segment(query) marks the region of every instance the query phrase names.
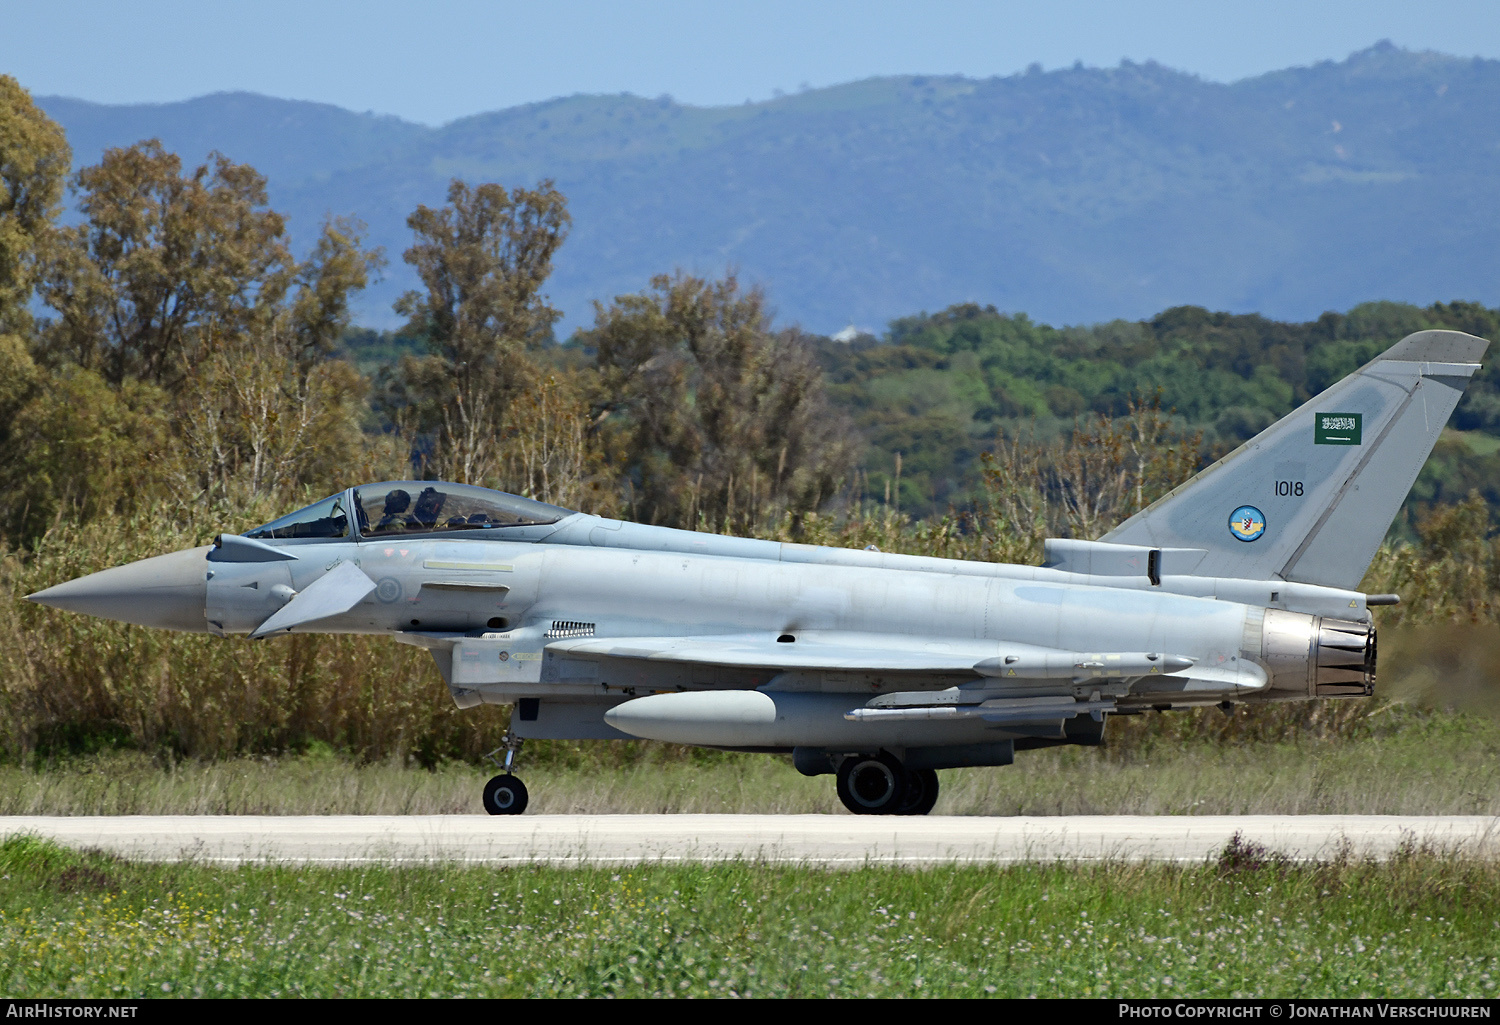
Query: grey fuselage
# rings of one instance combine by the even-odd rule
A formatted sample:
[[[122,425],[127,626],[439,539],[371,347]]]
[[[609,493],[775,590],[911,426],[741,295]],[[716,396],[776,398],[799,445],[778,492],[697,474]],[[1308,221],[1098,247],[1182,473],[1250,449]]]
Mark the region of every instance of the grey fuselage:
[[[291,537],[221,535],[214,545],[149,559],[58,585],[30,597],[42,604],[149,626],[268,637],[289,632],[382,634],[428,649],[460,708],[488,702],[517,706],[511,728],[520,737],[586,739],[637,737],[700,745],[798,752],[804,772],[832,771],[840,753],[886,751],[925,767],[1007,763],[1013,743],[1097,743],[1106,714],[1247,701],[1285,700],[1370,693],[1375,643],[1363,594],[1307,584],[1194,576],[1194,551],[1059,540],[1046,545],[1049,565],[1040,567],[958,561],[736,538],[633,524],[560,510],[556,522],[487,526],[385,536]],[[338,496],[309,510],[335,509]]]
[[[270,542],[298,558],[279,562],[228,563],[209,561],[208,628],[217,633],[249,632],[284,600],[342,562],[354,562],[376,588],[349,612],[295,629],[313,632],[383,633],[430,649],[458,703],[545,701],[552,712],[533,721],[532,735],[624,736],[598,721],[604,710],[637,695],[700,689],[769,689],[779,703],[828,704],[827,713],[795,714],[813,733],[729,746],[835,745],[851,734],[915,743],[971,743],[998,736],[992,723],[862,725],[843,720],[847,707],[883,693],[984,686],[989,697],[1106,693],[1120,710],[1310,696],[1305,665],[1280,673],[1263,659],[1264,606],[1216,598],[1213,578],[1073,573],[1063,569],[954,561],[727,537],[630,524],[577,514],[546,528],[520,528],[532,537],[514,541],[472,537]],[[960,650],[973,662],[1000,657],[1017,645],[1071,651],[1159,650],[1189,657],[1218,676],[1087,680],[985,679],[965,671],[786,671],[779,667],[691,665],[547,650],[556,639],[580,635],[628,642],[633,637],[748,635],[778,638],[856,637],[905,649]],[[1365,619],[1362,594],[1313,588],[1317,611]],[[1216,585],[1274,602],[1276,582],[1220,581]],[[1282,612],[1310,624],[1312,615]],[[555,705],[571,706],[560,720]]]

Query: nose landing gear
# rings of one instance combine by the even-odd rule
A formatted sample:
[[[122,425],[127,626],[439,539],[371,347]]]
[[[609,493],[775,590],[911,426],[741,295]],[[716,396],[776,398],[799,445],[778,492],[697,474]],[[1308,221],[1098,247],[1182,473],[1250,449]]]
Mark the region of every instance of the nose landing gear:
[[[484,785],[482,801],[485,811],[492,815],[518,815],[524,813],[529,801],[529,794],[523,782],[511,772],[523,742],[522,738],[507,730],[500,747],[486,755],[494,762],[496,753],[505,751],[503,765],[500,762],[503,773],[492,778]]]

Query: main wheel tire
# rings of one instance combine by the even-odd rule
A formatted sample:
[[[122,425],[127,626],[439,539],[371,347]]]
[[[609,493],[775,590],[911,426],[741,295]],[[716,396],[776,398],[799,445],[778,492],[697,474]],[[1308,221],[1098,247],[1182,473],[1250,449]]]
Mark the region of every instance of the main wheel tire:
[[[518,815],[524,812],[529,800],[529,794],[523,782],[512,774],[503,774],[490,779],[483,789],[483,802],[485,810],[492,815]]]
[[[905,815],[927,815],[935,805],[939,791],[939,784],[936,771],[931,769],[908,770],[908,785],[896,814]]]
[[[891,814],[897,811],[908,788],[908,774],[899,760],[888,754],[882,753],[875,755],[860,755],[843,759],[837,774],[837,790],[839,798],[848,810],[855,814]]]

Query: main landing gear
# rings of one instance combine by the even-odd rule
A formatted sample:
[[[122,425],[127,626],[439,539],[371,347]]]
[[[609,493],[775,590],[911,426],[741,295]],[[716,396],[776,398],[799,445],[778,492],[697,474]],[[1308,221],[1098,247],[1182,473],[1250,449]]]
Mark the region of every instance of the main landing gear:
[[[492,778],[485,784],[483,791],[483,807],[490,815],[518,815],[523,813],[528,805],[529,795],[524,783],[511,772],[523,742],[521,738],[507,730],[500,747],[486,755],[494,761],[495,753],[504,750],[503,773]]]
[[[908,770],[895,756],[882,752],[874,755],[856,755],[844,758],[837,771],[837,794],[847,809],[858,815],[879,814],[926,815],[934,808],[939,792],[937,772],[931,769]]]

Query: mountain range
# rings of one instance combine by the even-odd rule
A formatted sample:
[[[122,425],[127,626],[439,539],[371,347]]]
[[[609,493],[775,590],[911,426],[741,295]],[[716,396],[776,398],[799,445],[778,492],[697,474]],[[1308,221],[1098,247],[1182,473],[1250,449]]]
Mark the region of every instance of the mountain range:
[[[273,207],[287,214],[294,241],[308,245],[327,214],[358,215],[390,260],[384,279],[366,294],[359,318],[368,326],[394,326],[390,302],[416,280],[400,256],[411,240],[404,219],[419,203],[440,204],[452,177],[522,186],[550,177],[567,196],[574,223],[547,289],[568,330],[592,322],[591,302],[646,288],[651,275],[678,269],[715,276],[729,269],[766,288],[781,322],[828,334],[850,324],[878,331],[893,318],[971,301],[1061,324],[1142,318],[1180,303],[1302,321],[1367,300],[1500,302],[1500,61],[1411,52],[1383,42],[1340,61],[1283,70],[1223,85],[1152,63],[1028,72],[1008,77],[894,76],[805,91],[759,103],[707,108],[629,95],[578,95],[481,114],[436,127],[314,103],[229,92],[166,105],[106,105],[48,95],[35,99],[67,131],[77,167],[96,161],[104,149],[155,136],[193,165],[215,149],[266,174]]]

